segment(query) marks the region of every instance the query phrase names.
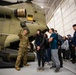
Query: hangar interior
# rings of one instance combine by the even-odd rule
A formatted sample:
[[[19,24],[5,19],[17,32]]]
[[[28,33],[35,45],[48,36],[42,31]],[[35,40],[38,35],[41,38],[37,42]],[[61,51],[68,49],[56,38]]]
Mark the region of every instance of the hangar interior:
[[[27,12],[28,16],[30,14],[34,15],[33,18],[35,19],[34,22],[26,22],[26,28],[27,26],[30,31],[30,34],[28,35],[30,39],[34,39],[36,34],[36,29],[34,28],[39,28],[40,23],[41,24],[40,29],[41,27],[42,31],[47,29],[48,26],[49,30],[51,28],[53,28],[57,30],[59,34],[63,36],[67,36],[69,33],[72,37],[74,33],[74,31],[72,27],[73,24],[76,24],[76,0],[0,0],[0,10],[5,9],[4,11],[0,11],[2,13],[0,14],[5,13],[12,15],[10,14],[14,14],[13,10],[14,11],[16,9],[20,9],[24,8],[26,9],[28,13]],[[36,54],[34,51],[33,54],[31,53],[30,52],[28,56],[29,60],[34,58],[35,62],[33,61],[34,62],[29,62],[29,67],[25,67],[24,65],[23,69],[22,67],[20,72],[19,70],[19,72],[14,69],[16,68],[0,68],[0,75],[25,75],[23,74],[32,75],[59,75],[63,74],[62,75],[66,74],[64,75],[76,75],[76,63],[74,64],[73,65],[70,61],[68,62],[64,61],[63,64],[64,62],[63,68],[61,68],[59,73],[55,73],[53,70],[55,69],[50,70],[49,67],[49,65],[45,65],[45,69],[42,73],[42,71],[39,72],[36,70],[37,66],[37,61]],[[1,46],[0,49],[3,46],[5,50],[5,47],[9,48],[11,42],[15,41],[17,42],[16,44],[19,45],[17,44],[19,41],[19,37],[17,35],[21,28],[21,26],[19,26],[20,22],[27,21],[25,18],[18,18],[16,17],[15,19],[14,15],[10,16],[13,18],[8,17],[5,15],[3,16],[7,18],[5,18],[4,19],[2,15],[0,15],[1,19],[0,17],[0,42],[1,40],[0,45]],[[9,51],[9,53],[12,52],[11,56],[13,56],[15,54],[13,50],[9,50],[5,52],[7,52]],[[48,34],[49,37],[51,35],[47,32],[45,32]],[[7,12],[7,7],[9,7],[8,11]],[[16,53],[17,55],[17,51],[15,51]],[[2,64],[3,62],[0,61]],[[32,5],[29,4],[32,3]],[[33,55],[33,57],[30,56]],[[52,64],[51,61],[50,64]],[[30,29],[32,28],[33,30]],[[19,48],[14,48],[17,49]],[[35,54],[35,59],[34,57]],[[6,23],[6,27],[5,25]],[[13,44],[15,45],[15,43]],[[14,47],[13,45],[12,47]],[[10,9],[11,8],[13,9]]]

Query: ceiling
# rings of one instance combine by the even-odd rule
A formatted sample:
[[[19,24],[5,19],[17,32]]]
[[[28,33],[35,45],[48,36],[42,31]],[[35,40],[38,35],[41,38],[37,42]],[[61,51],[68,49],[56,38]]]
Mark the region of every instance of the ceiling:
[[[46,9],[50,9],[50,7],[56,3],[56,4],[60,2],[61,0],[0,0],[0,2],[1,4],[1,1],[4,1],[12,3],[23,2],[27,2],[25,1],[31,2],[36,5],[40,6],[42,8]]]
[[[12,3],[23,2],[27,2],[25,1],[32,2],[34,4],[39,6],[44,9],[48,9],[46,11],[51,8],[51,6],[55,4],[56,3],[60,3],[58,2],[62,0],[1,0],[0,1],[1,4],[1,1],[4,1]]]
[[[55,0],[0,0],[2,1],[11,2],[9,3],[14,3],[22,1],[24,2],[27,1],[31,2],[29,1],[33,2],[32,3],[37,5],[41,7],[42,8],[49,8],[50,6],[50,4],[51,6],[54,1]]]
[[[59,4],[62,0],[33,0],[31,1],[34,5],[35,4],[39,6],[43,9],[45,9],[45,14],[47,14],[49,10],[50,9],[54,11]]]
[[[51,4],[52,4],[54,0],[33,0],[32,3],[33,3],[40,6],[42,8],[49,8]]]

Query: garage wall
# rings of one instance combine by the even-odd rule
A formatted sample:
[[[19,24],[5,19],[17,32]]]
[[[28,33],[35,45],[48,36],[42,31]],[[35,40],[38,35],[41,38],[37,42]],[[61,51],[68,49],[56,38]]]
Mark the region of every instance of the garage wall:
[[[59,6],[57,10],[55,11],[53,16],[47,24],[47,25],[49,28],[53,28],[57,30],[59,34],[63,35],[62,36],[66,35],[65,36],[68,34],[74,35],[73,34],[74,32],[72,28],[72,25],[76,23],[76,4],[75,0],[63,0],[63,1]]]

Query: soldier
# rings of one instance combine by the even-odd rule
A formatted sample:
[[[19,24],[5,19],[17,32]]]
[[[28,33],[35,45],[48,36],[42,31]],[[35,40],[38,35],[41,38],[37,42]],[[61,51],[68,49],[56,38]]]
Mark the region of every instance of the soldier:
[[[25,36],[29,33],[27,32],[29,32],[27,28],[24,28],[22,33],[20,32],[18,36],[19,36],[20,40],[19,49],[17,58],[15,66],[15,68],[18,72],[20,70],[19,65],[20,67],[21,60],[23,57],[23,65],[28,66],[29,66],[27,63],[27,58],[28,46],[29,42],[28,37]]]

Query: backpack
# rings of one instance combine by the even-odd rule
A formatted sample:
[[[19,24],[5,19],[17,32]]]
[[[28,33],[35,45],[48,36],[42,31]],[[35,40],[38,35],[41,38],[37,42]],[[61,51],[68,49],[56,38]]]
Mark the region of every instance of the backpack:
[[[64,42],[61,46],[62,49],[69,50],[69,43],[67,39],[65,42],[64,40]]]

